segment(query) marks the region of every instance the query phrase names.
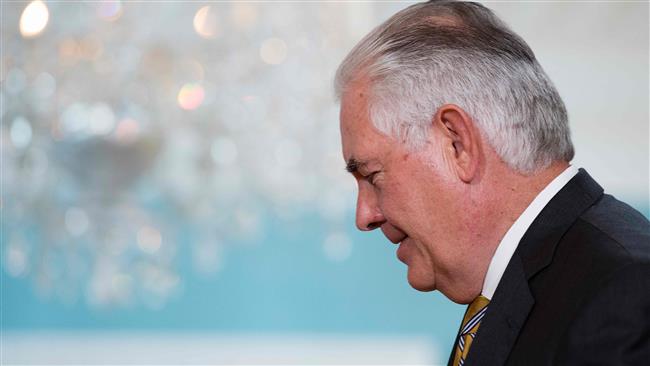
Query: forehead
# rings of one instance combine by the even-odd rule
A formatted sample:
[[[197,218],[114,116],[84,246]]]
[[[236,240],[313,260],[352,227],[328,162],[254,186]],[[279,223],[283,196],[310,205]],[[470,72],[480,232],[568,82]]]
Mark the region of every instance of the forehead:
[[[340,126],[343,152],[343,156],[346,161],[353,159],[361,161],[379,157],[376,155],[391,145],[391,139],[376,129],[370,120],[369,113],[369,94],[367,90],[367,83],[361,82],[355,82],[346,89],[341,99]]]
[[[346,88],[346,89],[341,98],[341,108],[340,113],[341,131],[358,130],[364,127],[369,120],[369,95],[367,85],[365,82],[355,82]]]

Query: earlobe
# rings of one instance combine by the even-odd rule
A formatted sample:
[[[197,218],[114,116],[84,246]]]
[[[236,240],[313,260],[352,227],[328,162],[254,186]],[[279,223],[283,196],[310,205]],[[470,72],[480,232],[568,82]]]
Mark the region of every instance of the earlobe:
[[[438,123],[443,132],[448,148],[445,148],[445,152],[449,154],[448,159],[453,166],[457,175],[463,182],[468,183],[472,181],[477,176],[480,159],[480,137],[473,121],[466,112],[456,105],[448,104],[442,106],[437,113],[434,121]]]

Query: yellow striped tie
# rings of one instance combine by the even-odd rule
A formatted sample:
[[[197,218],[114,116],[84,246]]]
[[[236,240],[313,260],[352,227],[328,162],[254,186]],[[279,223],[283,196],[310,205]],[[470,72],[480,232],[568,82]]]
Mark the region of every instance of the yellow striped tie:
[[[489,301],[485,296],[480,295],[470,304],[464,317],[460,333],[456,347],[453,366],[463,366],[465,360],[469,352],[473,340],[478,330],[481,321],[487,310]]]

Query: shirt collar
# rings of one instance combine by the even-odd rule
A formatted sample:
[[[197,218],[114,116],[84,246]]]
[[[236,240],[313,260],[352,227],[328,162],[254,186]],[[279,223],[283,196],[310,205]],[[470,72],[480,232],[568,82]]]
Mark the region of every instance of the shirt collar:
[[[546,186],[535,198],[523,212],[506,233],[499,244],[491,260],[483,285],[482,295],[491,300],[505,270],[521,239],[532,223],[542,210],[555,195],[578,173],[578,169],[572,166],[569,166]]]

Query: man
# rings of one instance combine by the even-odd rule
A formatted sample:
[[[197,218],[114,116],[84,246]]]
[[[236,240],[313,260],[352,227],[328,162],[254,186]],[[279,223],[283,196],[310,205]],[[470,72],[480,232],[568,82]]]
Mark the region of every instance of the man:
[[[356,223],[360,230],[380,229],[391,242],[398,244],[397,257],[408,266],[408,282],[420,291],[438,290],[455,302],[469,305],[449,360],[449,365],[650,365],[650,224],[641,214],[610,196],[583,170],[569,165],[574,155],[564,103],[527,44],[486,8],[476,3],[438,1],[414,5],[395,15],[364,38],[348,55],[337,71],[336,87],[341,103],[341,131],[344,160],[359,184]]]

